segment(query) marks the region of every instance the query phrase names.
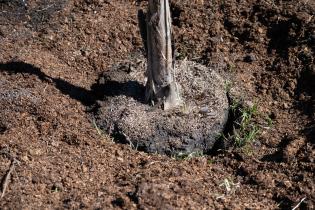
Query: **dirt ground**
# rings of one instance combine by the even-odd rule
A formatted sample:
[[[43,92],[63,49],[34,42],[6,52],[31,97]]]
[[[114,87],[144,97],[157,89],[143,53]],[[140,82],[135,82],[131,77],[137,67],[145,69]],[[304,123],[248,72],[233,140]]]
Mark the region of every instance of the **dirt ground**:
[[[119,62],[131,59],[145,52],[139,29],[148,2],[141,0],[40,0],[18,1],[0,0],[0,174],[2,190],[6,189],[0,201],[0,209],[185,209],[291,209],[298,205],[298,209],[315,209],[314,157],[315,131],[315,2],[310,0],[246,0],[242,1],[226,0],[205,1],[201,0],[172,0],[171,5],[176,45],[176,56],[178,60],[187,59],[215,68],[231,76],[231,87],[238,90],[236,95],[246,104],[257,104],[258,113],[254,120],[261,132],[245,153],[241,148],[231,147],[195,158],[179,159],[132,150],[128,144],[117,144],[97,127],[92,117],[94,108],[104,97],[102,90],[93,88],[102,72]]]

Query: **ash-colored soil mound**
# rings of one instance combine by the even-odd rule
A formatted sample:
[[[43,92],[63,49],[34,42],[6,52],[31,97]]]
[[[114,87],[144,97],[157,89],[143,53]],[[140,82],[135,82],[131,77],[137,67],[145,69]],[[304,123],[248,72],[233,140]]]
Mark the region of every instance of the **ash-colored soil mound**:
[[[152,107],[144,102],[144,90],[145,78],[143,74],[145,71],[145,64],[139,61],[138,63],[126,63],[118,65],[111,70],[104,73],[99,81],[99,85],[104,87],[106,98],[100,105],[95,117],[99,127],[113,136],[117,142],[122,142],[129,143],[135,148],[152,153],[157,153],[170,155],[187,154],[194,152],[205,152],[212,148],[217,138],[223,130],[228,117],[228,101],[224,87],[224,80],[213,70],[201,65],[192,62],[186,61],[179,62],[177,66],[176,79],[180,87],[182,97],[184,101],[183,105],[173,110],[167,111],[162,110],[158,104]]]

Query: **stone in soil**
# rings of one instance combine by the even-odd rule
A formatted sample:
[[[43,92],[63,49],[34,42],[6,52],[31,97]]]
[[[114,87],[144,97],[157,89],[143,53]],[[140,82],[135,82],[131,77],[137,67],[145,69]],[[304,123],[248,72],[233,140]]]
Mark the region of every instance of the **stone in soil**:
[[[106,97],[103,101],[99,101],[99,106],[94,116],[98,126],[106,132],[113,136],[116,142],[127,143],[140,150],[151,153],[157,153],[170,155],[189,154],[195,152],[206,152],[213,147],[218,137],[222,133],[228,118],[228,101],[225,90],[223,78],[213,70],[204,66],[188,61],[180,61],[176,67],[176,79],[180,87],[181,95],[184,102],[181,106],[175,109],[166,111],[161,109],[158,105],[152,106],[144,102],[145,82],[145,78],[144,74],[146,65],[141,59],[136,62],[128,62],[122,63],[103,73],[98,82],[98,86],[104,93]]]

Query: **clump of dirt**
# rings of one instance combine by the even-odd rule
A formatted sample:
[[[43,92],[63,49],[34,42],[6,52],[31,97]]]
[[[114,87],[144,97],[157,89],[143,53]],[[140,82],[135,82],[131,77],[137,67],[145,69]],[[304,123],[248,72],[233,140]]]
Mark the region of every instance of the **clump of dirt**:
[[[171,156],[175,156],[180,154],[184,155],[194,153],[205,153],[211,149],[223,131],[228,118],[229,108],[225,87],[225,81],[220,75],[213,70],[201,65],[192,62],[184,61],[180,62],[175,66],[176,72],[176,80],[178,84],[183,104],[175,109],[166,111],[162,109],[161,105],[157,104],[153,107],[145,103],[144,98],[145,80],[144,73],[146,69],[145,62],[138,58],[138,65],[134,63],[125,63],[105,72],[101,77],[98,85],[103,87],[104,94],[107,95],[105,101],[99,104],[99,108],[95,116],[98,126],[115,138],[117,142],[124,142],[130,144],[135,148],[152,153],[166,154]]]

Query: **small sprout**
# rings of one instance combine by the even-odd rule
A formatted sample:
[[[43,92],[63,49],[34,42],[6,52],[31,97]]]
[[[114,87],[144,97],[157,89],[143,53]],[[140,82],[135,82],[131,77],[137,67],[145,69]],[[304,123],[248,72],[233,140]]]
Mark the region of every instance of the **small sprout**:
[[[214,164],[214,160],[212,159],[208,159],[207,162],[209,164]]]
[[[269,128],[273,126],[273,120],[268,116],[267,115],[266,120],[267,124]]]
[[[230,73],[231,72],[235,71],[235,67],[236,69],[235,65],[228,63],[227,65],[227,69]]]
[[[230,107],[233,117],[234,115],[235,120],[233,124],[232,132],[227,137],[223,135],[224,140],[232,141],[235,146],[237,147],[247,149],[244,147],[246,147],[253,142],[254,142],[258,135],[260,131],[259,127],[255,124],[254,120],[254,116],[257,114],[258,110],[257,105],[253,105],[245,107],[237,100],[233,100],[231,105]]]

